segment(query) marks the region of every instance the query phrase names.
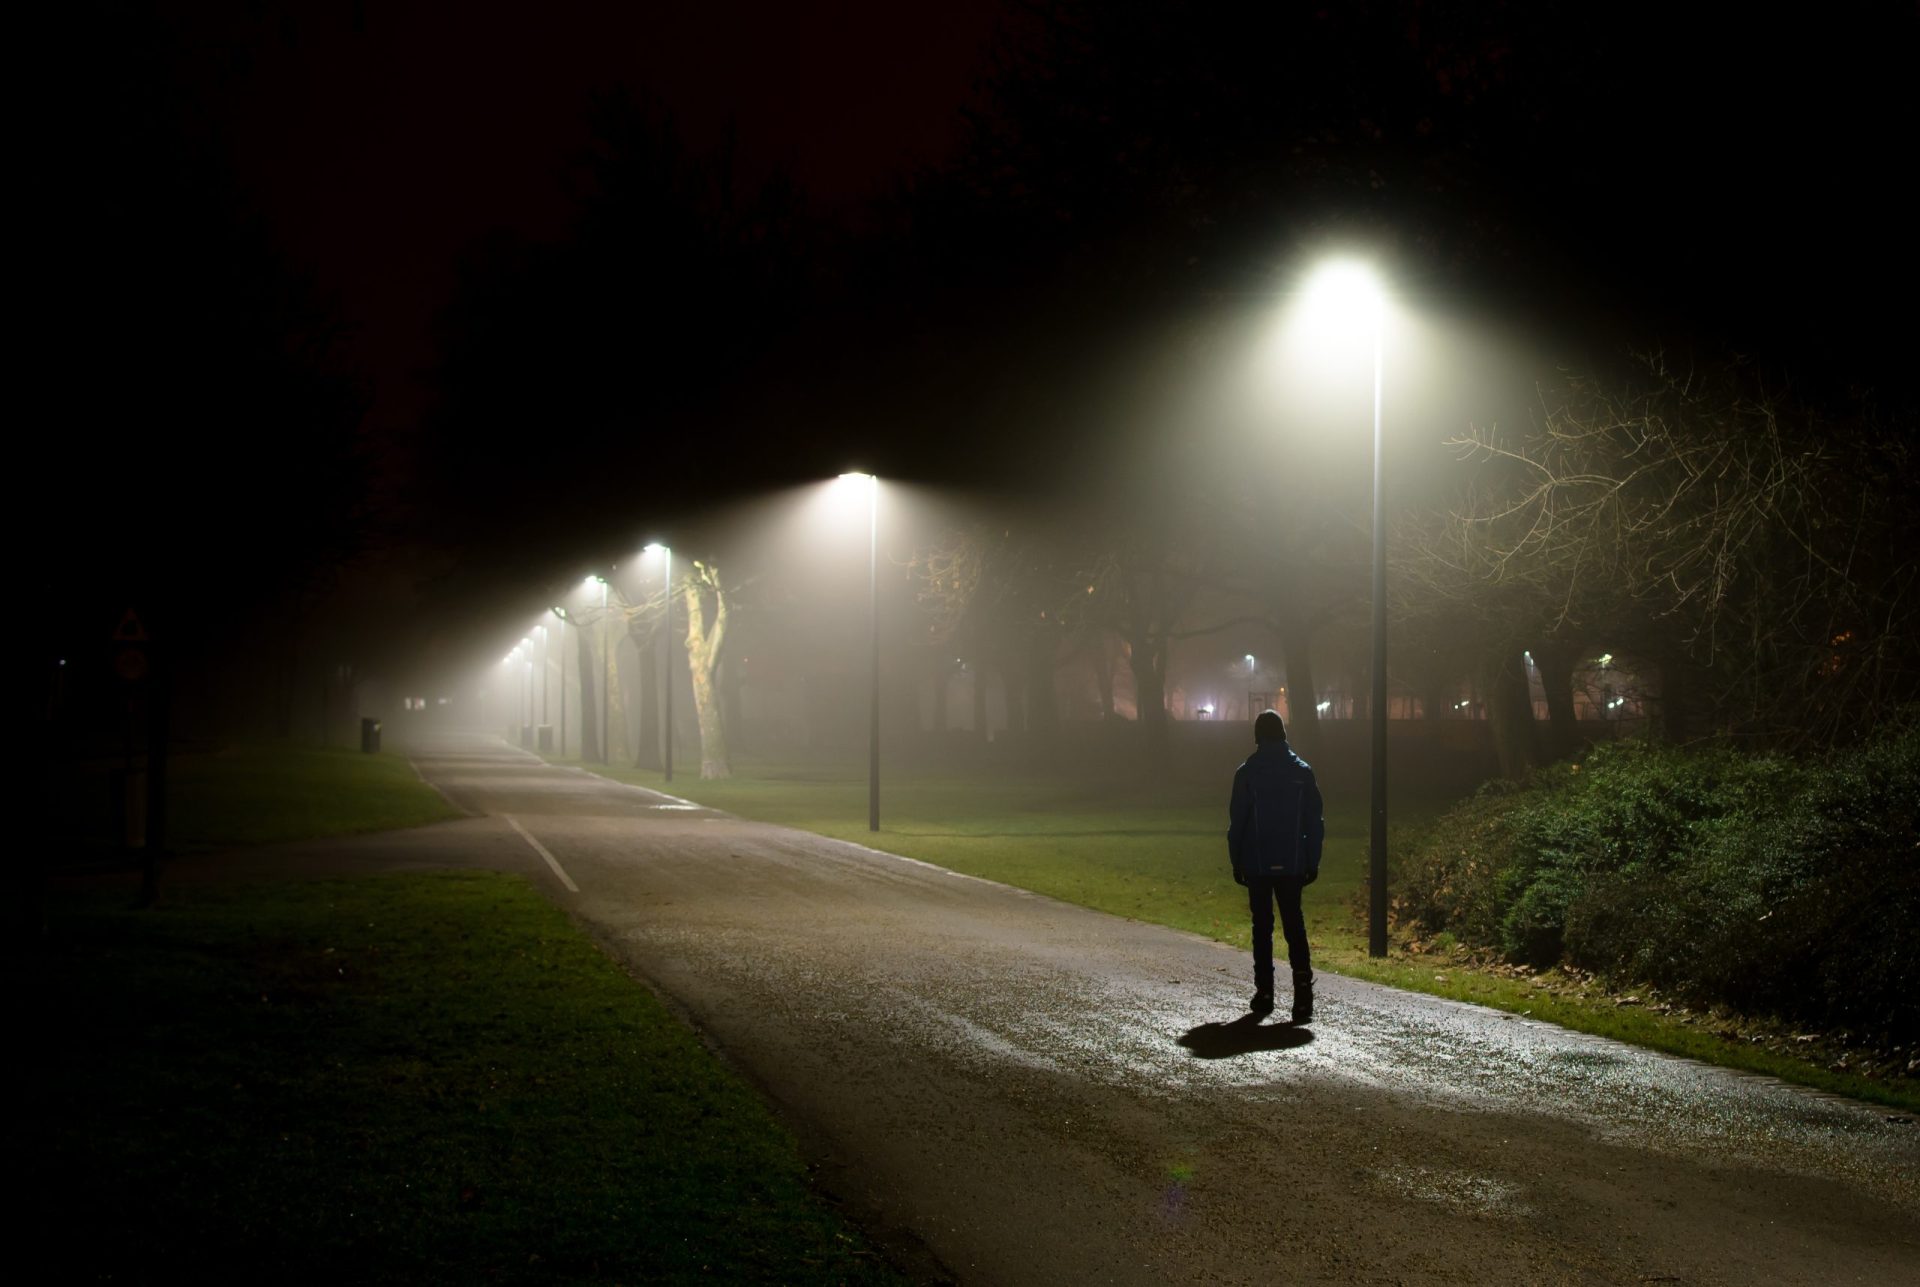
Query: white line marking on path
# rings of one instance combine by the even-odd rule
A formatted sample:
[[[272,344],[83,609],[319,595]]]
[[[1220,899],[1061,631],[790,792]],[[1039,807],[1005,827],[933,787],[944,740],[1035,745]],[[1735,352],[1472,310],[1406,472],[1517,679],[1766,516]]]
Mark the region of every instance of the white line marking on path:
[[[569,892],[580,893],[579,888],[549,851],[516,819],[510,815],[501,815],[528,843],[546,862],[558,878]]]

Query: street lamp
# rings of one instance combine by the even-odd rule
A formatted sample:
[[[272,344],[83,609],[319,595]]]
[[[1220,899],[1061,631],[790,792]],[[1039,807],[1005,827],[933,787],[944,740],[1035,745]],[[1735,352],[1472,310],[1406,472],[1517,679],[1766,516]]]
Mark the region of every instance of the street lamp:
[[[672,719],[673,673],[672,660],[673,638],[672,626],[673,608],[673,592],[671,574],[672,559],[671,548],[663,543],[651,542],[644,547],[643,554],[659,554],[663,558],[664,576],[664,679],[662,700],[663,736],[663,782],[671,782],[673,773],[673,750],[674,732]]]
[[[1383,291],[1376,275],[1367,265],[1351,260],[1335,260],[1321,266],[1307,284],[1306,304],[1316,322],[1332,328],[1364,331],[1371,342],[1373,366],[1372,539],[1372,737],[1369,941],[1369,955],[1379,957],[1387,955],[1387,813],[1386,746],[1387,732],[1385,520],[1382,474]]]
[[[869,827],[873,833],[879,830],[880,771],[879,766],[880,718],[880,629],[878,611],[878,567],[877,518],[878,478],[872,475],[850,471],[839,476],[840,482],[865,485],[868,493],[869,520],[871,669],[870,684]]]

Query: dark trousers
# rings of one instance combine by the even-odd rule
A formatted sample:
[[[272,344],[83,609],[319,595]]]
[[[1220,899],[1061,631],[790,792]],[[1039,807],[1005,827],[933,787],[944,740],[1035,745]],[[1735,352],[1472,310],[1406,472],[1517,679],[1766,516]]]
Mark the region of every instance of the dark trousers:
[[[1268,878],[1251,877],[1246,881],[1252,924],[1252,942],[1256,988],[1271,990],[1273,978],[1273,944],[1274,910],[1277,903],[1291,970],[1298,974],[1311,971],[1310,953],[1301,905],[1303,882],[1298,876],[1276,876]]]

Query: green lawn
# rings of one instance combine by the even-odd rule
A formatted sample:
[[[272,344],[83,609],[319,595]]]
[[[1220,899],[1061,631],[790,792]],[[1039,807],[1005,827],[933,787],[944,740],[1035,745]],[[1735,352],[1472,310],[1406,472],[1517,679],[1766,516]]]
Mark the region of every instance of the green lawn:
[[[404,756],[279,745],[240,746],[214,753],[176,755],[170,764],[170,846],[219,846],[267,843],[415,826],[461,816],[460,812],[419,779]]]
[[[342,882],[178,888],[164,909],[137,913],[105,898],[54,904],[51,941],[15,986],[29,1021],[16,1061],[25,1073],[14,1168],[28,1178],[25,1257],[64,1281],[349,1282],[893,1282],[893,1274],[810,1188],[794,1144],[752,1092],[529,886],[515,877],[465,873],[376,877]]]
[[[881,833],[868,832],[865,766],[822,767],[747,760],[731,779],[712,782],[681,776],[667,786],[657,772],[588,766],[609,776],[670,792],[733,813],[869,845],[1104,911],[1195,932],[1243,948],[1250,942],[1244,896],[1231,880],[1225,850],[1227,781],[1205,787],[1183,782],[1145,789],[1136,783],[1007,772],[893,774],[883,784]],[[1366,799],[1328,801],[1328,833],[1321,877],[1303,898],[1317,967],[1405,988],[1479,1003],[1624,1041],[1898,1106],[1920,1110],[1920,1084],[1911,1078],[1874,1079],[1797,1057],[1778,1048],[1791,1038],[1771,1033],[1757,1041],[1752,1027],[1679,1008],[1661,1013],[1650,995],[1627,1005],[1593,980],[1556,969],[1540,975],[1414,947],[1398,933],[1386,958],[1370,958],[1361,900],[1368,850]],[[1453,801],[1401,791],[1393,803],[1394,837],[1428,823]]]
[[[1244,895],[1232,881],[1226,853],[1227,782],[1208,789],[1180,782],[1149,790],[1132,783],[1007,773],[897,775],[883,783],[883,829],[877,837],[867,829],[867,780],[848,771],[763,762],[747,765],[731,780],[704,781],[677,776],[669,787],[653,772],[589,766],[612,777],[661,789],[728,812],[862,843],[1112,913],[1164,924],[1246,947],[1250,941]],[[1306,890],[1305,902],[1314,949],[1328,967],[1345,970],[1353,957],[1365,958],[1365,930],[1353,907],[1365,875],[1367,846],[1365,800],[1328,802],[1328,834],[1320,879]],[[1397,804],[1398,826],[1424,822],[1447,802],[1417,798]]]

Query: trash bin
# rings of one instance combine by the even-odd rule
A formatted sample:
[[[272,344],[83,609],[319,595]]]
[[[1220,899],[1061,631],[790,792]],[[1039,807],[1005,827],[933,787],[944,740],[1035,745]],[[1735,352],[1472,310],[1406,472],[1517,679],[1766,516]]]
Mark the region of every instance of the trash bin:
[[[361,718],[361,750],[366,753],[378,753],[380,749],[381,724],[379,720],[371,718]]]
[[[551,753],[554,748],[554,727],[549,724],[542,724],[537,727],[537,743],[539,751],[543,753]]]

